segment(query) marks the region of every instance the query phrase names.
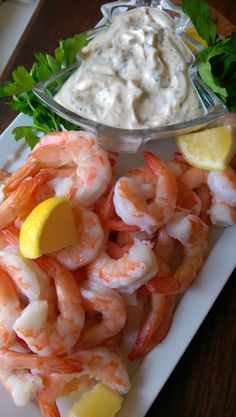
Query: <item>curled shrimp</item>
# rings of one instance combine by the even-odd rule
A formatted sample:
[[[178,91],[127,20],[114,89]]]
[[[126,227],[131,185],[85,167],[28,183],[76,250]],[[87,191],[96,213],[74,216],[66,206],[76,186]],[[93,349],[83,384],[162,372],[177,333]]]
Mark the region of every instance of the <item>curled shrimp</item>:
[[[123,177],[118,180],[115,186],[114,195],[114,203],[116,212],[126,224],[133,226],[137,226],[140,230],[145,231],[150,234],[154,232],[168,221],[175,210],[177,197],[177,186],[175,178],[165,163],[149,152],[144,152],[144,156],[147,163],[148,167],[152,172],[155,177],[156,186],[155,191],[155,201],[148,203],[143,195],[142,187],[140,186],[139,182],[135,180],[135,177]]]
[[[230,168],[223,171],[215,171],[209,172],[207,182],[209,188],[212,194],[212,204],[208,212],[211,218],[212,223],[221,226],[226,226],[234,224],[236,220],[236,174],[234,170]]]
[[[184,246],[184,258],[182,264],[177,269],[171,278],[157,278],[155,285],[155,288],[158,293],[169,294],[175,294],[182,293],[191,283],[196,276],[203,262],[208,238],[208,226],[198,217],[192,214],[185,215],[187,214],[176,212],[166,226],[167,233],[173,238],[178,240]]]
[[[101,382],[122,394],[127,393],[130,388],[130,383],[128,374],[126,370],[126,367],[120,355],[117,354],[104,347],[100,347],[87,350],[82,350],[77,353],[73,356],[76,363],[77,359],[81,365],[83,369],[80,375],[87,375],[96,380]]]
[[[83,330],[78,342],[74,348],[75,349],[79,347],[88,348],[97,346],[107,339],[116,335],[124,328],[126,320],[126,314],[125,303],[119,293],[96,282],[90,281],[85,281],[80,287],[81,295],[85,311],[92,312],[99,312],[102,316],[100,323],[93,324],[87,327]]]
[[[77,207],[73,207],[73,211],[75,223],[79,236],[79,243],[69,246],[54,253],[52,256],[69,270],[75,270],[93,261],[101,250],[104,243],[105,236],[97,215],[90,210]]]
[[[21,312],[19,296],[13,283],[9,276],[0,268],[0,348],[5,347],[11,344],[15,341],[15,333],[13,329],[13,325],[15,321]]]
[[[156,260],[150,242],[142,241],[134,238],[134,242],[127,253],[121,258],[116,260],[111,258],[106,252],[102,252],[95,261],[89,264],[87,272],[89,279],[99,282],[102,284],[111,288],[115,288],[125,292],[133,292],[157,273],[157,267]]]
[[[55,290],[49,277],[34,261],[22,257],[17,246],[7,246],[4,250],[0,251],[0,267],[9,275],[22,299],[26,298],[30,301],[37,300],[45,300],[48,308],[48,316],[52,318],[55,316],[56,306],[55,302],[56,298]],[[9,241],[14,241],[14,236],[8,229],[8,233],[4,233],[5,238]]]
[[[45,256],[37,260],[38,265],[49,274],[54,280],[57,294],[59,314],[56,320],[48,316],[48,304],[46,300],[37,300],[31,301],[23,311],[14,324],[14,329],[18,336],[25,341],[32,351],[43,356],[52,355],[56,355],[66,353],[74,346],[78,339],[84,324],[84,310],[82,304],[79,288],[73,275],[53,259]]]
[[[55,173],[54,177],[50,182],[50,187],[53,189],[56,196],[67,195],[70,197],[74,205],[78,205],[83,207],[87,207],[94,203],[105,191],[111,179],[111,166],[106,152],[98,145],[96,135],[90,132],[77,131],[64,131],[62,132],[54,132],[44,136],[34,148],[23,166],[14,173],[7,182],[5,190],[10,191],[16,188],[23,179],[38,172],[43,169],[54,169]],[[71,169],[70,175],[60,175],[60,169]]]

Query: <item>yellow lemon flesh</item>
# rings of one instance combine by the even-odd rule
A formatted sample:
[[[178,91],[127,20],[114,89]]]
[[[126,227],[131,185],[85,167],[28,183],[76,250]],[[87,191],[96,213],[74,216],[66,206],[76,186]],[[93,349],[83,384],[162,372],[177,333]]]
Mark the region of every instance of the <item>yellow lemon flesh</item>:
[[[21,229],[19,243],[21,253],[25,258],[35,259],[44,254],[49,254],[70,245],[74,244],[78,242],[78,236],[74,222],[72,212],[69,205],[69,199],[66,197],[55,197],[45,200],[33,209],[26,219]]]
[[[177,146],[179,150],[187,161],[192,165],[207,170],[221,170],[225,169],[232,158],[236,150],[235,141],[235,126],[224,126],[210,129],[202,131],[178,136],[176,140]]]
[[[68,417],[114,417],[116,413],[120,410],[123,399],[116,391],[100,383],[99,383],[89,392],[83,394],[79,401],[74,405]]]
[[[207,47],[207,44],[205,40],[201,38],[197,31],[194,27],[190,27],[192,28],[186,28],[185,31],[186,34],[194,39],[205,47]]]

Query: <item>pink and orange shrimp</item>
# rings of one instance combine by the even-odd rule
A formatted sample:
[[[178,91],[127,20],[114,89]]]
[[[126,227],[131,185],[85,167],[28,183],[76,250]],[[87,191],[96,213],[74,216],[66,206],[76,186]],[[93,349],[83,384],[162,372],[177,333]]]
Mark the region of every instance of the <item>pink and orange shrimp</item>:
[[[208,226],[198,217],[192,214],[187,215],[184,213],[176,212],[166,226],[167,233],[173,238],[178,240],[184,246],[184,258],[182,264],[177,269],[171,278],[157,278],[155,284],[155,288],[158,293],[169,294],[175,294],[182,293],[192,282],[196,276],[203,262],[208,239]]]
[[[23,311],[18,319],[14,322],[14,330],[19,337],[24,340],[32,351],[43,356],[52,355],[56,355],[68,353],[78,340],[80,334],[84,324],[84,311],[80,294],[79,288],[73,275],[57,262],[53,259],[45,256],[37,260],[38,265],[50,275],[54,280],[57,294],[59,314],[57,318],[48,316],[48,304],[46,300],[37,300],[31,301]]]
[[[96,135],[90,132],[80,131],[65,131],[61,132],[52,132],[43,137],[31,152],[27,160],[20,169],[16,170],[7,182],[5,190],[9,192],[17,188],[21,181],[29,176],[33,176],[42,169],[48,170],[53,169],[55,173],[53,178],[50,182],[50,186],[56,196],[67,195],[71,198],[73,204],[82,207],[88,207],[96,201],[106,190],[111,178],[111,166],[106,152],[98,145]],[[60,169],[71,169],[70,175],[60,176]]]
[[[90,312],[100,313],[102,318],[97,322],[84,328],[78,341],[72,350],[76,350],[79,346],[87,349],[101,345],[106,340],[118,334],[124,328],[126,320],[126,310],[124,301],[120,294],[114,290],[87,279],[80,287],[82,300],[85,311]]]
[[[122,177],[116,182],[114,193],[114,203],[116,212],[126,224],[133,226],[137,226],[140,230],[145,231],[150,234],[154,232],[168,221],[171,217],[176,207],[177,193],[177,186],[175,178],[165,163],[159,158],[148,152],[144,152],[144,156],[149,169],[155,177],[156,185],[154,202],[148,203],[143,195],[142,188],[139,183],[134,177]]]

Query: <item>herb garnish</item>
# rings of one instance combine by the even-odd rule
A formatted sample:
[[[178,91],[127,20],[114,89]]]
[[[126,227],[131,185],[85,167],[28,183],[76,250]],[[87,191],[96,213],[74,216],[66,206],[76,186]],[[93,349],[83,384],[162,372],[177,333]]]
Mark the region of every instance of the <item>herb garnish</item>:
[[[217,95],[225,102],[230,112],[231,111],[236,111],[236,32],[223,39],[216,36],[216,27],[217,21],[212,16],[208,5],[202,0],[182,0],[182,7],[184,11],[189,17],[199,34],[207,43],[208,47],[200,53],[199,57],[200,61],[199,70],[199,74],[202,79],[211,89]]]
[[[41,135],[57,130],[61,130],[62,125],[69,130],[78,128],[71,123],[61,118],[43,104],[35,95],[32,90],[36,83],[45,79],[69,65],[76,62],[76,56],[80,51],[88,42],[86,32],[66,40],[61,40],[53,55],[38,53],[35,54],[36,61],[29,72],[24,66],[18,66],[16,70],[12,72],[12,81],[6,81],[0,85],[0,96],[4,97],[8,96],[12,96],[12,101],[9,103],[12,109],[26,114],[32,117],[33,121],[33,125],[16,127],[13,131],[16,141],[24,138],[27,144],[32,148],[39,140]]]

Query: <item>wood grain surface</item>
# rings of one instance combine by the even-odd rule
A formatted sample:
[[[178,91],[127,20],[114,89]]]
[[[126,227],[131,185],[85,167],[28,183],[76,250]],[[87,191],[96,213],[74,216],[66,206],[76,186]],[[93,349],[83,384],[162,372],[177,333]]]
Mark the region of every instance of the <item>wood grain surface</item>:
[[[236,417],[236,379],[235,356],[236,323],[235,280],[235,273],[233,273],[208,315],[148,413],[146,417]],[[92,27],[101,17],[100,6],[106,2],[102,0],[42,0],[17,46],[1,78],[0,82],[10,78],[11,71],[18,65],[23,65],[30,68],[34,60],[34,53],[40,51],[51,53],[55,48],[59,39],[68,37]],[[235,29],[236,21],[236,0],[210,0],[209,2],[220,21],[220,26],[222,33],[226,34]],[[10,122],[17,114],[4,105],[1,98],[0,105],[0,132],[4,130]]]

